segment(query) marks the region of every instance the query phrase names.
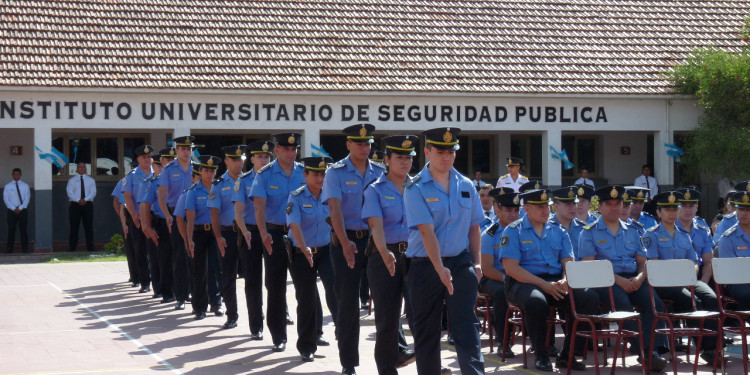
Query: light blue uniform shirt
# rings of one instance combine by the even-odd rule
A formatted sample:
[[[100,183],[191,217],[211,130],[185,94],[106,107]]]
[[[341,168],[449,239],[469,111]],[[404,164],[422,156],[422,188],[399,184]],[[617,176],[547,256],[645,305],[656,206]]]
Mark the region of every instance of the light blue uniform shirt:
[[[666,260],[677,259],[689,259],[697,262],[697,257],[690,236],[684,229],[676,226],[675,235],[673,238],[666,229],[662,223],[657,226],[649,229],[642,235],[642,244],[646,250],[648,259],[658,258]]]
[[[141,188],[141,192],[138,198],[138,203],[147,203],[151,205],[151,209],[152,213],[163,220],[165,216],[160,207],[158,203],[158,181],[161,175],[157,176],[153,176],[144,183]]]
[[[692,228],[689,234],[696,254],[698,265],[702,265],[703,263],[702,256],[707,253],[713,254],[713,248],[715,244],[710,234],[710,229],[706,226],[703,225],[694,217]],[[679,220],[676,223],[677,227],[684,230],[684,228]]]
[[[112,197],[118,197],[119,199],[119,203],[121,204],[125,204],[124,195],[122,192],[122,187],[125,180],[125,178],[123,178],[116,184],[111,194]]]
[[[321,200],[315,198],[306,186],[305,186],[294,191],[289,195],[286,207],[286,224],[299,223],[304,239],[308,247],[317,247],[328,245],[331,240],[331,228],[325,220],[329,215],[329,210],[328,206],[323,204]],[[295,247],[300,247],[295,238],[290,234],[288,235]]]
[[[180,165],[179,162],[176,158],[175,160],[164,167],[161,174],[165,177],[159,179],[159,186],[165,186],[167,189],[166,201],[168,207],[172,208],[176,206],[180,195],[184,191],[188,189],[193,185],[192,176],[192,164],[184,171]]]
[[[195,186],[187,191],[185,201],[185,211],[191,210],[195,212],[195,217],[194,224],[197,225],[211,224],[210,209],[208,206],[208,197],[210,193],[203,185],[200,181]]]
[[[233,225],[234,219],[234,205],[232,198],[234,194],[235,180],[232,179],[228,172],[226,172],[219,178],[214,180],[209,197],[208,206],[210,208],[216,208],[220,210],[219,216],[221,226],[229,226]]]
[[[483,232],[488,229],[488,228],[494,224],[495,220],[492,219],[492,218],[485,216],[483,220],[480,224],[480,231]]]
[[[285,209],[288,199],[289,194],[301,186],[306,184],[304,177],[304,167],[295,162],[293,168],[291,175],[288,177],[278,164],[277,160],[260,169],[255,178],[251,191],[251,197],[257,197],[266,199],[266,222],[278,225],[286,225]]]
[[[587,225],[592,223],[596,221],[598,218],[597,216],[591,213],[591,211],[588,212],[588,217],[586,223]]]
[[[139,206],[137,203],[137,201],[141,187],[146,181],[153,173],[153,170],[147,175],[142,171],[140,167],[137,167],[125,176],[125,181],[122,185],[122,192],[129,192],[132,194],[132,198],[135,205],[134,209],[137,214],[139,213]]]
[[[611,232],[602,219],[585,227],[581,234],[579,242],[579,255],[581,259],[592,256],[599,260],[607,259],[611,261],[615,273],[633,273],[637,272],[636,256],[641,256],[646,257],[646,252],[641,243],[640,236],[637,230],[620,220],[620,227],[616,236]]]
[[[722,220],[718,225],[713,238],[716,243],[718,243],[723,233],[730,228],[735,225],[738,221],[735,213],[733,213],[728,216],[724,216]]]
[[[406,186],[404,198],[407,218],[407,223],[410,230],[406,255],[411,258],[416,257],[428,257],[418,226],[422,224],[433,224],[435,234],[437,239],[441,257],[450,257],[459,255],[469,247],[468,233],[471,226],[480,224],[484,217],[478,194],[470,179],[462,175],[453,168],[449,171],[449,192],[445,191],[442,186],[432,178],[427,164],[420,173]]]
[[[633,220],[632,218],[628,217],[627,221],[626,223],[630,226],[632,227],[639,232],[640,236],[642,237],[644,233],[645,233],[647,228],[644,227],[643,224],[638,221]]]
[[[180,194],[178,198],[178,200],[174,209],[174,211],[173,215],[176,217],[180,217],[185,218],[186,216],[185,211],[185,207],[187,194],[187,190],[186,190]]]
[[[719,240],[718,243],[718,256],[722,258],[750,257],[750,236],[737,224],[726,230]]]
[[[583,230],[583,228],[586,224],[576,218],[571,221],[569,230],[566,230],[570,239],[572,247],[575,260],[580,260],[580,257],[578,255],[578,245],[580,234]],[[557,215],[553,215],[549,221],[552,223],[562,226],[558,220]]]
[[[232,202],[245,202],[243,216],[246,224],[258,225],[257,224],[254,207],[254,201],[250,194],[256,174],[253,170],[241,174],[233,189],[233,193]]]
[[[382,174],[377,180],[366,188],[364,194],[364,200],[361,217],[366,226],[369,217],[380,217],[383,221],[383,227],[386,244],[392,244],[408,241],[409,233],[406,216],[404,201],[404,197],[393,183],[389,181],[386,174]]]
[[[651,215],[643,211],[642,211],[637,221],[644,225],[645,230],[646,229],[652,228],[654,226],[658,225],[658,223],[656,219]]]
[[[365,187],[375,181],[384,173],[385,169],[382,164],[369,161],[364,176],[360,173],[352,163],[349,156],[335,163],[327,170],[322,191],[321,200],[327,205],[330,198],[335,198],[341,200],[341,209],[343,216],[345,229],[350,230],[363,230],[368,229],[368,225],[362,219],[362,209]]]
[[[481,233],[481,254],[484,254],[493,256],[493,267],[504,273],[501,255],[501,240],[503,228],[500,223],[497,221],[486,230]]]
[[[527,216],[510,224],[503,230],[501,240],[501,258],[517,259],[521,267],[535,275],[544,274],[557,275],[562,274],[561,260],[568,258],[574,259],[574,255],[570,238],[565,229],[557,223],[546,222],[540,238]]]

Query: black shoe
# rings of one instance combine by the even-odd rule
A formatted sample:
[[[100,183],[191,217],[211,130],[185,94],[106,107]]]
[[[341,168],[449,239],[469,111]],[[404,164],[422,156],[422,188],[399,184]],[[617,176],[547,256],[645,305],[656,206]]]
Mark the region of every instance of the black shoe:
[[[288,314],[286,316],[286,324],[289,325],[294,325],[294,321],[292,320]]]
[[[321,335],[319,335],[316,344],[318,346],[330,346],[330,343]]]
[[[455,342],[452,336],[452,335],[449,334],[447,339],[447,343],[450,345],[454,346],[455,344]]]
[[[186,299],[186,302],[191,303],[192,301],[190,294]]]
[[[677,339],[674,343],[674,348],[675,352],[686,352],[688,347],[681,339]]]
[[[560,351],[553,345],[555,344],[551,344],[548,348],[547,352],[549,357],[558,357],[560,353]]]
[[[160,293],[154,293],[152,297],[154,299],[158,298],[162,298],[162,294]]]
[[[715,356],[715,350],[702,350],[700,354],[700,358],[701,358],[710,365],[713,365]],[[718,362],[717,360],[717,366],[721,367],[722,365],[722,361],[720,357]]]
[[[568,367],[568,360],[567,356],[561,356],[556,359],[555,366],[558,370],[566,370]],[[578,371],[586,371],[586,365],[574,357],[571,366],[572,369]]]
[[[263,333],[261,332],[257,332],[259,333],[252,333],[251,336],[251,340],[258,341],[263,340]]]
[[[356,375],[356,371],[355,371],[354,367],[345,367],[344,369],[343,367],[341,374],[344,375]]]
[[[185,310],[185,302],[183,301],[177,301],[176,305],[175,306],[175,310]]]
[[[406,366],[412,363],[416,360],[415,354],[413,350],[405,349],[400,348],[397,361],[396,368],[401,368]]]
[[[285,342],[281,342],[281,343],[273,345],[271,350],[274,352],[283,352],[286,348],[286,344]]]
[[[362,302],[361,305],[361,310],[368,310],[369,308],[369,302],[365,301],[367,302]]]
[[[210,311],[214,313],[215,316],[219,316],[219,317],[224,315],[221,305],[215,305],[213,306],[212,306]]]
[[[140,283],[138,282],[132,282],[131,288],[132,287],[136,287],[140,286]]]
[[[661,356],[658,352],[659,351],[653,351],[653,355],[651,361],[650,368],[651,366],[651,371],[658,372],[662,371],[667,365],[667,360]],[[642,359],[640,357],[636,360],[640,363],[641,363]]]
[[[235,318],[229,318],[222,327],[224,329],[229,329],[237,327],[237,319]]]
[[[147,285],[143,285],[139,290],[138,292],[141,293],[146,293],[150,291],[151,290],[149,286]]]
[[[313,353],[301,353],[301,360],[304,362],[312,362],[314,361],[314,357]]]
[[[510,348],[505,348],[505,357],[506,359],[511,358],[515,358],[516,356],[512,351]],[[497,352],[498,356],[502,358],[503,354],[503,348],[499,347]]]
[[[173,297],[163,297],[160,303],[170,303],[175,301],[175,298]]]
[[[197,312],[199,313],[195,313],[195,320],[201,320],[205,318],[206,317],[206,313],[204,312]]]
[[[536,360],[535,365],[536,369],[542,371],[552,371],[553,368],[551,363],[548,357],[541,357]]]
[[[452,370],[449,368],[445,367],[441,367],[441,375],[450,375],[452,374]]]

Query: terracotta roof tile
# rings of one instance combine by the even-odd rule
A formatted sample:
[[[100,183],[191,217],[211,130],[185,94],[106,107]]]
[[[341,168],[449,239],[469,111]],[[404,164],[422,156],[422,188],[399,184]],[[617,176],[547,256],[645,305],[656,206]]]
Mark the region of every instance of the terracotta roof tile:
[[[737,35],[741,22],[750,11],[750,0],[697,1],[679,0],[579,0],[540,2],[533,0],[487,1],[423,1],[377,0],[262,1],[118,0],[24,1],[4,0],[0,21],[0,86],[249,90],[510,93],[603,94],[666,94],[671,91],[661,72],[684,59],[693,48],[711,46],[737,52],[744,44]]]

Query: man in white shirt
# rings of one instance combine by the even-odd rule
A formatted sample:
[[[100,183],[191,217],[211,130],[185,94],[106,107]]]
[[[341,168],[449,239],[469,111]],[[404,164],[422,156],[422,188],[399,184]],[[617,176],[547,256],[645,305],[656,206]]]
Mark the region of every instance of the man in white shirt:
[[[20,168],[13,168],[12,173],[13,180],[5,185],[3,192],[4,202],[7,208],[7,216],[8,238],[6,253],[12,253],[15,240],[15,235],[16,227],[19,227],[21,238],[21,248],[24,253],[29,253],[28,244],[27,225],[28,217],[27,208],[30,201],[30,190],[28,185],[20,180],[22,174]]]
[[[589,176],[588,175],[588,170],[585,168],[581,168],[579,172],[581,177],[580,178],[576,180],[574,185],[587,185],[595,189],[594,181],[587,177]]]
[[[482,173],[479,169],[474,172],[474,178],[472,181],[473,185],[478,191],[482,186],[486,184],[486,182],[482,181]]]
[[[69,201],[69,216],[70,226],[68,251],[71,252],[75,251],[78,243],[78,238],[79,226],[82,220],[86,239],[87,251],[94,251],[93,238],[93,200],[96,194],[96,187],[95,180],[86,174],[87,168],[85,162],[78,162],[76,169],[77,175],[71,178],[68,182],[66,190]]]
[[[657,180],[653,177],[651,177],[651,170],[650,165],[646,164],[642,166],[642,174],[636,178],[634,182],[634,186],[644,187],[650,190],[649,197],[654,197],[658,192],[658,187]]]
[[[498,179],[496,187],[509,187],[515,190],[513,192],[519,192],[519,187],[525,183],[529,181],[527,177],[519,174],[521,165],[524,161],[522,159],[514,157],[508,157],[507,162],[508,174],[502,176]]]

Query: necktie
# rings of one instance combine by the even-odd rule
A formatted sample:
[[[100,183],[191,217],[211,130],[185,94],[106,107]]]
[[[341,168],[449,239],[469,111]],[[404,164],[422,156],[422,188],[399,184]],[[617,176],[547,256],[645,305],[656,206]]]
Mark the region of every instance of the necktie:
[[[650,191],[650,187],[649,178],[650,177],[646,176],[645,177],[647,184],[647,189],[649,190],[649,194],[651,193]]]
[[[489,211],[485,211],[485,216],[488,217],[490,216],[490,212]]]
[[[19,199],[19,207],[21,207],[23,203],[23,201],[22,197],[18,183],[18,181],[15,182],[17,192]]]
[[[83,200],[85,199],[85,190],[83,176],[82,174],[80,177],[80,184],[81,184],[80,188],[81,192],[80,199]]]

